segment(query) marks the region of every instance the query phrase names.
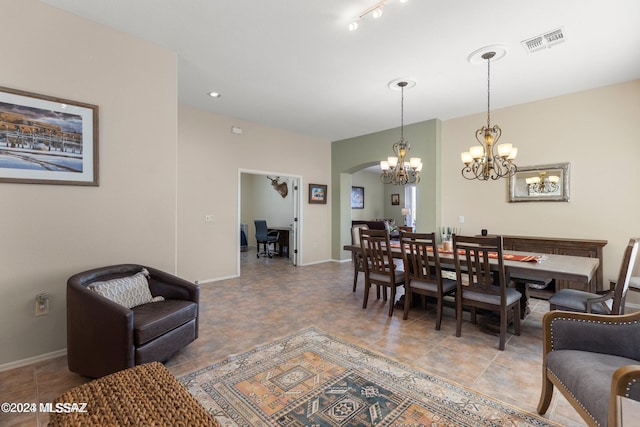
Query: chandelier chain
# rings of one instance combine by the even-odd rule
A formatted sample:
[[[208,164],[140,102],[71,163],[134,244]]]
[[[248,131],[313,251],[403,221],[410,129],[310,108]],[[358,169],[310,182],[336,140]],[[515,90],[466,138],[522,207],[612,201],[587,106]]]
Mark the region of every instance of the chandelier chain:
[[[401,82],[399,85],[401,88],[401,141],[405,140],[404,139],[403,135],[404,123],[404,87],[406,86],[406,82],[405,84],[400,84],[405,82]]]
[[[487,128],[491,128],[490,123],[490,64],[491,58],[487,58],[487,71],[488,69],[487,76]]]

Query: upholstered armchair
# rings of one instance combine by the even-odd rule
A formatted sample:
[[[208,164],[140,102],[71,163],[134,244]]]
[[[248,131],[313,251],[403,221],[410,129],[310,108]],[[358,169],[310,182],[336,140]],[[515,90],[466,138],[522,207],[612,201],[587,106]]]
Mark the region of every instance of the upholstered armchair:
[[[541,397],[538,406],[538,412],[543,415],[549,407],[555,386],[570,403],[589,426],[616,426],[617,413],[616,408],[618,395],[640,401],[640,312],[627,315],[601,315],[561,311],[552,311],[545,314],[543,321],[543,362],[542,371],[543,377]]]
[[[67,281],[67,346],[68,366],[71,371],[89,377],[97,378],[130,367],[154,361],[164,362],[179,350],[196,339],[198,335],[199,286],[155,268],[134,264],[123,264],[98,268],[73,275]]]

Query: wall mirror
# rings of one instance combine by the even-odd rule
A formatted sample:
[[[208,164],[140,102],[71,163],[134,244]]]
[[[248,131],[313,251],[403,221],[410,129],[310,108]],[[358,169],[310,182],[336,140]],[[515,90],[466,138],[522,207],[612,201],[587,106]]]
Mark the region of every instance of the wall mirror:
[[[509,202],[553,201],[569,201],[570,191],[570,163],[559,163],[555,164],[535,166],[518,167],[517,172],[509,178]]]

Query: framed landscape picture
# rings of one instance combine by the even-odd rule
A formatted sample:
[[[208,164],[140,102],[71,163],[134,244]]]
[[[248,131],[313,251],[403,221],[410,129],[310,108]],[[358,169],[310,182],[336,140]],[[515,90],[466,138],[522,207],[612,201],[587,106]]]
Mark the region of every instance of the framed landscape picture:
[[[398,194],[392,194],[391,197],[391,204],[394,205],[399,205],[400,203],[400,195]]]
[[[98,186],[98,107],[94,105],[2,87],[0,87],[0,182],[15,183],[58,184]]]
[[[364,187],[362,187],[352,186],[351,199],[351,208],[354,209],[364,209]]]
[[[326,204],[327,198],[327,185],[315,184],[309,184],[309,199],[308,204]]]

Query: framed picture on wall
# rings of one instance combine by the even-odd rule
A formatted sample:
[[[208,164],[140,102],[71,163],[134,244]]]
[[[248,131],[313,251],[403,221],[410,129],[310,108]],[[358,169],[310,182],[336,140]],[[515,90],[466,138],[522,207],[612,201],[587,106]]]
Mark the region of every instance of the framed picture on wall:
[[[364,209],[364,187],[362,187],[352,186],[351,197],[351,208],[354,209]]]
[[[315,184],[309,184],[309,195],[308,204],[326,204],[327,198],[327,185]]]
[[[391,204],[394,205],[399,205],[400,203],[400,199],[399,194],[392,194],[391,197]]]
[[[0,87],[0,182],[17,183],[81,185],[98,186],[98,106],[24,91]]]

